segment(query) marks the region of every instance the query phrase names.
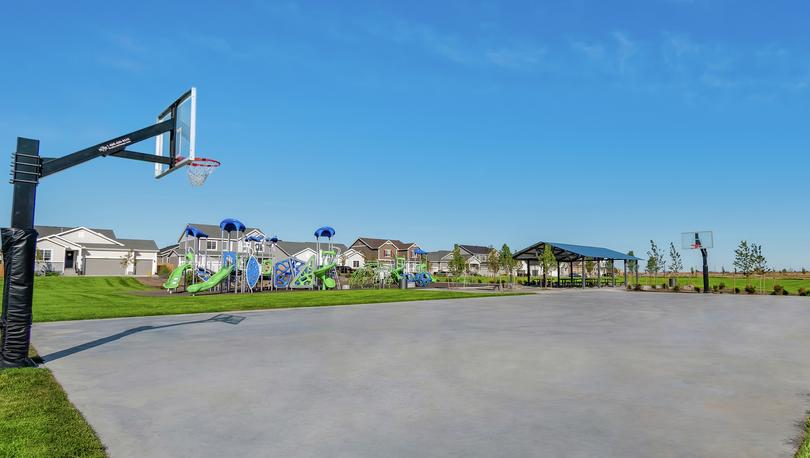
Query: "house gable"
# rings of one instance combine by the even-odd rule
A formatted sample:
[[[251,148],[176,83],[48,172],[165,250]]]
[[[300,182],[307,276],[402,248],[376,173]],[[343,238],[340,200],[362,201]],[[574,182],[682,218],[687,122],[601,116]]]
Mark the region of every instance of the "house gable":
[[[57,236],[62,239],[78,245],[89,244],[107,244],[113,246],[122,246],[124,245],[112,238],[106,236],[98,232],[89,229],[85,227],[78,227],[56,234],[51,235],[53,236]]]

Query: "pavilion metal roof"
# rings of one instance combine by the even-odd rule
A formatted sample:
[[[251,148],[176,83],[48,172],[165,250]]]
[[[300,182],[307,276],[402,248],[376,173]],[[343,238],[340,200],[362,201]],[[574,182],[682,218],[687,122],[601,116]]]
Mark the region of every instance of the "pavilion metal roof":
[[[640,258],[622,253],[608,248],[558,243],[541,241],[534,244],[515,253],[513,257],[519,260],[536,260],[538,254],[542,254],[546,244],[551,245],[557,262],[567,262],[580,260],[584,258],[590,258],[598,260],[642,260]]]

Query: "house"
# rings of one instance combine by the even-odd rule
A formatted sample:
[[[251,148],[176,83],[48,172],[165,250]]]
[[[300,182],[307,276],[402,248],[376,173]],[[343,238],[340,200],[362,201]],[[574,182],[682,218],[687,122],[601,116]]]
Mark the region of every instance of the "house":
[[[419,258],[415,251],[420,248],[416,243],[408,243],[393,239],[385,239],[365,237],[360,237],[348,248],[357,253],[367,261],[376,261],[381,264],[394,265],[397,257],[405,258],[407,263],[414,264],[418,262]]]
[[[276,247],[281,251],[274,254],[277,259],[290,257],[294,257],[302,261],[306,262],[311,258],[316,255],[317,246],[316,242],[304,242],[282,241],[278,241]],[[336,243],[332,243],[333,247],[339,250],[341,254],[341,259],[348,250],[345,244]],[[321,243],[319,248],[323,251],[328,249],[328,243]],[[324,261],[322,257],[321,265]],[[343,265],[339,261],[338,265]]]
[[[459,250],[467,265],[467,272],[471,274],[486,275],[491,275],[494,273],[488,268],[489,264],[488,259],[491,247],[463,244],[458,244]],[[430,267],[431,273],[450,271],[450,263],[453,257],[453,250],[439,250],[427,254]]]
[[[179,266],[180,260],[184,254],[179,244],[174,244],[159,249],[158,254],[158,264],[163,264],[170,265],[174,267]]]
[[[156,274],[158,247],[153,240],[117,238],[113,230],[82,227],[36,226],[38,234],[36,254],[36,272],[56,272],[66,275],[128,275],[147,276]],[[129,258],[130,262],[123,262]]]

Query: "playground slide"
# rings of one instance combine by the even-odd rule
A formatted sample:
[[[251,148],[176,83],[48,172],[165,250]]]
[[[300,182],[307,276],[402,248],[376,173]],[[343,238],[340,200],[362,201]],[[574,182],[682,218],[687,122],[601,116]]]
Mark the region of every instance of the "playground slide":
[[[193,267],[191,263],[183,263],[173,270],[169,276],[167,280],[163,285],[164,288],[168,290],[175,289],[178,287],[184,275],[186,270],[190,269]]]
[[[221,269],[213,275],[206,281],[188,286],[187,291],[191,294],[208,290],[214,287],[220,283],[224,280],[230,275],[233,270],[233,265],[229,264]]]
[[[336,283],[334,279],[328,276],[328,275],[336,266],[335,262],[324,266],[314,271],[313,274],[315,277],[321,280],[321,284],[327,289],[331,289],[335,287]]]

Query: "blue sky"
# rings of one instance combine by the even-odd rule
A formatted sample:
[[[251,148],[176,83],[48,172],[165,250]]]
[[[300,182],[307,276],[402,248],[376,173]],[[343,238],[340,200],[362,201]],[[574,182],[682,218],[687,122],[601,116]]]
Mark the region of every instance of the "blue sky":
[[[0,143],[11,153],[18,135],[40,139],[43,156],[62,155],[152,123],[164,106],[189,87],[198,87],[198,150],[224,162],[203,189],[192,189],[180,173],[155,182],[149,164],[107,158],[46,178],[39,187],[37,223],[109,227],[123,237],[156,239],[160,244],[171,243],[187,221],[214,222],[233,216],[288,240],[307,240],[318,225],[334,225],[342,243],[363,235],[416,241],[428,249],[450,248],[454,242],[522,247],[540,239],[646,252],[651,238],[663,246],[688,230],[715,230],[716,247],[711,257],[712,266],[730,268],[733,248],[742,238],[760,242],[773,267],[810,267],[810,219],[806,205],[810,139],[810,41],[806,32],[810,3],[799,1],[745,2],[710,0],[580,1],[541,2],[321,2],[141,2],[122,6],[109,2],[27,2],[8,5],[0,19],[0,107]],[[10,212],[11,185],[5,185],[0,204],[4,225]],[[686,253],[686,266],[699,264],[697,255]],[[153,151],[153,141],[132,149]]]

